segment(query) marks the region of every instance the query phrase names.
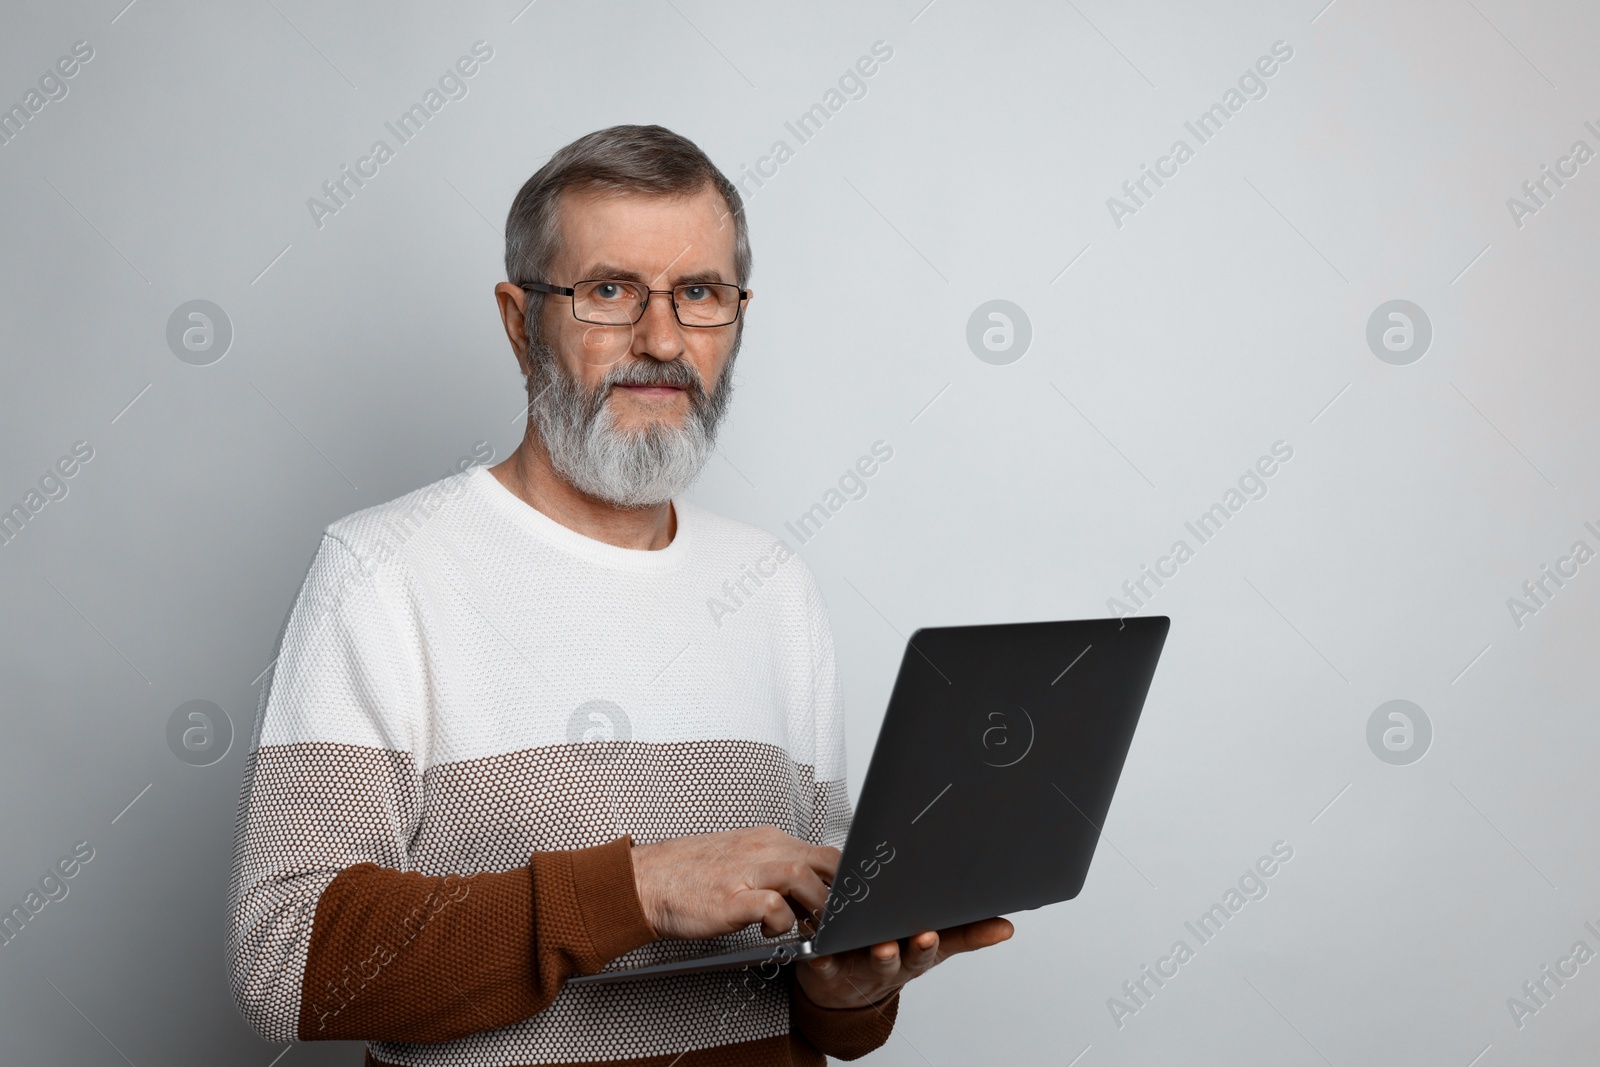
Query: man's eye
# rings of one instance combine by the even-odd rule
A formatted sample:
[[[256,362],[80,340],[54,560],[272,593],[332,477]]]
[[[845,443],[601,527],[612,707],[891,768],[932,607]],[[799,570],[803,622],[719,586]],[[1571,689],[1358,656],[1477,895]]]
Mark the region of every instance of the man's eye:
[[[707,300],[710,295],[709,287],[702,285],[693,285],[684,287],[681,291],[682,299],[692,302]]]
[[[621,285],[614,283],[600,283],[595,290],[596,296],[604,300],[615,300],[621,298],[624,294],[624,289]]]

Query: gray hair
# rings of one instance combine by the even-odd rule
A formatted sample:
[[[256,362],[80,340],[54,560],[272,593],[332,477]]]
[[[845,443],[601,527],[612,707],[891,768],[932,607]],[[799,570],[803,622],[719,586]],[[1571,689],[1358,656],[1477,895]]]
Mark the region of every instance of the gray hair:
[[[560,149],[524,184],[514,200],[507,219],[505,262],[508,282],[518,285],[530,282],[549,282],[548,269],[560,250],[559,203],[564,191],[593,189],[640,192],[665,196],[692,195],[709,183],[724,199],[734,228],[736,284],[744,288],[751,272],[752,258],[742,200],[736,188],[694,142],[659,125],[619,125],[589,133]],[[541,294],[528,292],[529,337],[539,337],[537,310],[542,304]]]

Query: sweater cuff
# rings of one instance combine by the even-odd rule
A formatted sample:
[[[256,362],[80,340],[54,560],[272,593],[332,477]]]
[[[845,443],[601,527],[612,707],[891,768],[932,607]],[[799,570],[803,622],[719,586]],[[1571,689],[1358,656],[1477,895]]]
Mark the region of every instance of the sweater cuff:
[[[882,1046],[890,1036],[897,1016],[899,990],[879,1001],[861,1008],[845,1009],[831,1009],[818,1006],[808,998],[797,980],[791,984],[791,1026],[823,1054],[842,1060],[854,1060]]]
[[[594,971],[598,970],[620,955],[656,940],[658,935],[646,919],[638,893],[631,855],[633,845],[631,835],[625,835],[608,843],[569,852],[573,884],[596,960]]]

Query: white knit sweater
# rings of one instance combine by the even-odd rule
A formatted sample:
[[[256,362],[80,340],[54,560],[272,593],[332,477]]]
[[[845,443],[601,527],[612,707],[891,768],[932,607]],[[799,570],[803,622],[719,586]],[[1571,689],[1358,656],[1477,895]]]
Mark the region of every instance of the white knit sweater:
[[[269,1040],[294,1040],[302,1018],[302,984],[318,899],[337,874],[357,863],[432,875],[508,870],[528,863],[530,853],[588,848],[630,833],[637,843],[767,823],[817,843],[841,846],[850,815],[833,647],[823,604],[807,566],[772,535],[677,500],[675,539],[661,551],[630,550],[586,538],[522,502],[484,468],[476,468],[329,525],[288,621],[253,733],[230,896],[229,952],[236,998],[246,1016]],[[664,1055],[788,1033],[789,1003],[782,986],[769,986],[724,1012],[726,976],[702,975],[620,986],[563,988],[548,1008],[520,1022],[437,1044],[374,1041],[370,1051],[383,1062],[407,1065],[564,1063]],[[699,951],[703,944],[663,940],[629,951],[611,966],[636,966]],[[753,927],[718,943],[754,941]]]

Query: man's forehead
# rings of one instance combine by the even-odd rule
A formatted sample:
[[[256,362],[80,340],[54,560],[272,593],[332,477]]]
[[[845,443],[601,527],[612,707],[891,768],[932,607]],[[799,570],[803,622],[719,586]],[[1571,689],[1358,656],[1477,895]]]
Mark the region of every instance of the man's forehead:
[[[602,265],[622,269],[630,274],[670,271],[672,275],[699,276],[715,271],[732,280],[735,252],[734,226],[722,196],[709,183],[693,194],[663,195],[627,190],[568,190],[560,201],[561,258],[570,269],[582,272]]]

